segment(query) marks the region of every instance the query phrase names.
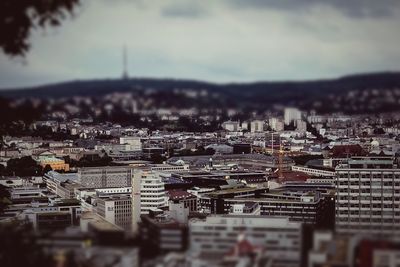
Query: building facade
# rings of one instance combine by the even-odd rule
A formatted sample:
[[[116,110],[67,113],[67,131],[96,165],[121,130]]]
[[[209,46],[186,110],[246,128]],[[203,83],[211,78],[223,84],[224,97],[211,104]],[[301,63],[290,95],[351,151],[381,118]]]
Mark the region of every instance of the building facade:
[[[337,232],[347,234],[367,233],[368,234],[387,235],[400,234],[400,169],[392,158],[358,158],[356,159],[351,159],[346,162],[341,164],[336,167],[336,228]]]

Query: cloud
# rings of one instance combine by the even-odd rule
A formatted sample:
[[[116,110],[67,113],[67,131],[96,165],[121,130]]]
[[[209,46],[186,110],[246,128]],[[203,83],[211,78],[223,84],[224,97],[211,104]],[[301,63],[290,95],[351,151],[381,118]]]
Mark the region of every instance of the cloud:
[[[196,18],[203,17],[207,15],[208,15],[208,10],[204,7],[206,6],[202,5],[195,1],[191,2],[187,1],[183,2],[182,2],[171,4],[166,6],[161,10],[161,14],[166,17],[174,17],[179,18],[177,17],[186,18]]]
[[[329,0],[325,1],[317,0],[230,0],[232,1],[226,0],[232,5],[238,8],[259,8],[278,9],[283,11],[296,12],[307,12],[315,8],[324,7],[330,7],[339,11],[345,15],[354,18],[381,18],[393,16],[400,7],[400,1],[396,0]]]

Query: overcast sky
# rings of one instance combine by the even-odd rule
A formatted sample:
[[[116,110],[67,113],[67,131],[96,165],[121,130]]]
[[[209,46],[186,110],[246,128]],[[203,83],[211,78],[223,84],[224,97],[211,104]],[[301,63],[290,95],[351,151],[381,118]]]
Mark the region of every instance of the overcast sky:
[[[299,80],[336,77],[347,74],[391,70],[400,70],[400,1],[392,0],[209,0],[83,0],[74,18],[66,20],[59,28],[35,31],[32,35],[32,48],[25,59],[10,59],[0,52],[0,87],[17,87],[80,79],[103,78],[117,78],[122,76],[122,48],[125,44],[129,53],[128,68],[130,77],[155,77],[186,78],[218,82],[232,82],[266,80]]]

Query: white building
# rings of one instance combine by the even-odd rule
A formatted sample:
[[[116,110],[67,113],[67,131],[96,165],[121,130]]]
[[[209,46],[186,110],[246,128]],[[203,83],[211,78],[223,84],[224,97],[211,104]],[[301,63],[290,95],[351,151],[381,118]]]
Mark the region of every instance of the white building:
[[[123,136],[125,137],[120,137],[120,144],[125,144],[129,145],[129,150],[132,151],[138,151],[142,150],[142,146],[140,137],[134,136]]]
[[[101,202],[100,215],[110,222],[125,228],[130,228],[132,220],[132,214],[135,214],[135,221],[138,221],[141,214],[148,214],[149,210],[156,209],[167,206],[167,198],[165,191],[164,183],[159,173],[151,171],[136,169],[132,169],[131,184],[133,186],[109,188],[101,188],[95,189],[97,206],[99,206],[99,201]],[[116,205],[123,209],[117,214],[115,210]],[[134,206],[132,207],[131,202],[133,197]],[[117,218],[120,214],[124,220]],[[140,214],[136,212],[136,211],[140,209]],[[129,218],[125,218],[127,213]],[[139,191],[135,190],[140,187]],[[109,209],[106,207],[112,207]]]
[[[141,204],[141,214],[147,214],[151,209],[155,209],[163,207],[167,205],[167,198],[165,192],[164,182],[162,180],[161,176],[154,172],[150,171],[143,171],[137,175],[141,175],[141,190],[140,194]]]
[[[300,166],[296,166],[296,165],[291,167],[292,171],[296,171],[305,173],[311,176],[328,177],[333,177],[335,176],[335,172],[334,171],[330,171],[318,169],[306,167]]]
[[[251,120],[250,126],[250,130],[252,133],[257,132],[263,132],[264,130],[264,121],[262,120],[253,120],[252,122]]]
[[[237,121],[226,121],[222,123],[222,128],[228,131],[238,131],[239,129],[240,123]]]
[[[291,123],[301,119],[302,115],[301,111],[299,109],[295,108],[285,108],[284,111],[284,121],[285,125],[287,125],[291,124]]]
[[[284,129],[284,123],[282,122],[283,121],[277,118],[273,117],[271,119],[270,117],[268,123],[270,127],[270,128],[275,131],[283,131]]]

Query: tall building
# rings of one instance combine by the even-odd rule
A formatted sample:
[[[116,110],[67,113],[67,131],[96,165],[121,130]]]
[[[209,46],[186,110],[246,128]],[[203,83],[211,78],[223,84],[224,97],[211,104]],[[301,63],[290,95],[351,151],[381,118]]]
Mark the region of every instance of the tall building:
[[[274,117],[271,118],[270,117],[268,123],[271,129],[275,131],[283,131],[284,129],[284,124],[281,119],[276,118]]]
[[[360,233],[384,235],[400,234],[400,169],[391,157],[382,158],[360,157],[358,158],[353,158],[344,163],[342,163],[336,167],[336,230],[340,233]]]
[[[140,222],[141,208],[141,193],[142,189],[141,186],[142,178],[142,174],[140,170],[136,170],[133,175],[131,185],[132,183],[131,192],[131,218],[132,216],[131,225],[131,229],[132,233],[137,234],[138,232],[138,227]]]
[[[297,131],[302,132],[306,132],[307,130],[307,123],[304,121],[300,119],[299,119],[295,121],[296,129]]]
[[[96,199],[97,207],[96,212],[107,221],[122,228],[126,230],[130,230],[132,226],[132,219],[131,200],[129,195],[112,195],[114,196],[101,197]]]
[[[301,111],[299,109],[295,108],[285,108],[284,111],[284,121],[285,125],[287,125],[291,124],[291,123],[301,119],[302,115]]]
[[[141,183],[141,190],[140,194],[141,212],[143,214],[148,214],[150,209],[156,209],[167,205],[167,200],[164,183],[160,175],[155,172],[149,171],[141,171],[136,175],[140,175]]]
[[[250,130],[252,133],[256,132],[260,132],[264,131],[264,121],[262,120],[253,120],[255,121],[251,121],[250,126]]]

